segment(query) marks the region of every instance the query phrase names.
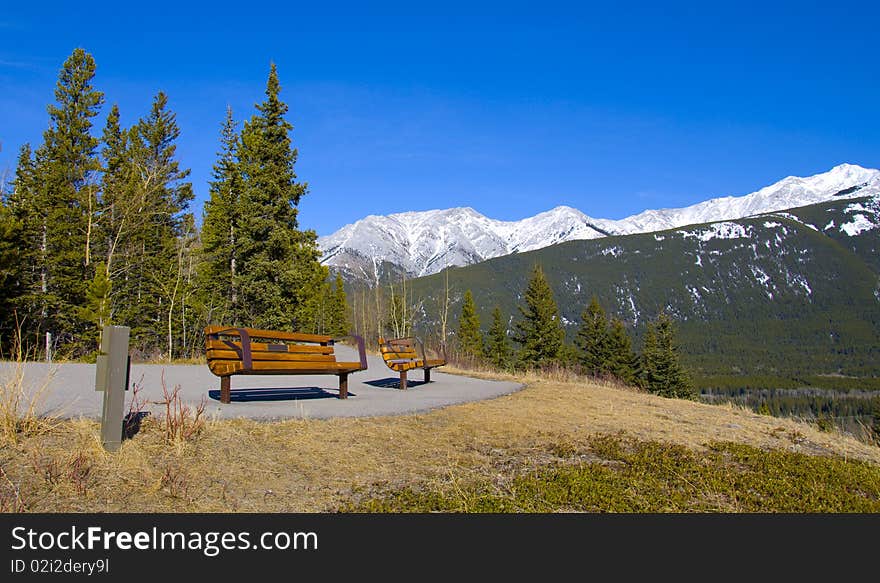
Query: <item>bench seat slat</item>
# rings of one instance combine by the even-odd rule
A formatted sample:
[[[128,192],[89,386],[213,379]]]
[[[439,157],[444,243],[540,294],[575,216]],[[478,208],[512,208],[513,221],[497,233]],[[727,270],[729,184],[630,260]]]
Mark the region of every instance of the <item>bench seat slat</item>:
[[[335,356],[331,354],[305,353],[290,353],[266,351],[252,351],[251,356],[253,361],[291,361],[314,362],[335,362]],[[212,349],[207,351],[206,357],[209,361],[216,360],[241,360],[241,353],[233,350],[224,350]]]
[[[252,369],[248,371],[244,370],[243,364],[239,361],[212,361],[208,365],[212,373],[218,376],[227,376],[235,374],[283,374],[288,372],[294,374],[340,374],[362,370],[361,363],[345,362],[318,363],[298,362],[279,362],[256,361],[252,363]]]

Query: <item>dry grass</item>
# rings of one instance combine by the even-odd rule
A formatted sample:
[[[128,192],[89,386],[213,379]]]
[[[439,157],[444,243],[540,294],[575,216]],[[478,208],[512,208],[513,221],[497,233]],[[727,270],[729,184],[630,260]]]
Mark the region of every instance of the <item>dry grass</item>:
[[[535,376],[525,390],[496,399],[454,406],[417,415],[374,418],[303,419],[271,423],[243,420],[208,421],[200,432],[169,446],[162,419],[146,417],[138,434],[113,455],[100,448],[97,423],[86,420],[66,421],[47,434],[26,436],[0,450],[0,464],[6,484],[0,482],[0,502],[29,511],[206,511],[331,512],[354,497],[389,488],[446,486],[478,480],[494,479],[519,467],[541,465],[552,452],[580,448],[591,436],[624,433],[634,438],[679,444],[700,452],[711,442],[725,441],[818,455],[833,455],[880,464],[880,449],[841,434],[821,432],[797,421],[762,416],[737,408],[674,400],[596,383],[549,380]]]
[[[25,369],[30,355],[25,352],[20,342],[16,342],[13,348],[12,360],[0,369],[0,442],[14,442],[23,437],[48,432],[59,422],[55,415],[38,414],[47,395],[48,388],[57,368],[50,369],[47,376],[33,386],[26,380]]]

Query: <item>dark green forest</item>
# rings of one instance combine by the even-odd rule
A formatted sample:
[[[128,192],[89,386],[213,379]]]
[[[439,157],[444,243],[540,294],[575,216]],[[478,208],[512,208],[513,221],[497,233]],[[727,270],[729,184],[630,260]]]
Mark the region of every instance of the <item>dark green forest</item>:
[[[111,323],[131,327],[135,357],[166,359],[197,356],[203,351],[203,327],[209,324],[231,324],[337,334],[347,333],[344,292],[320,263],[315,232],[299,226],[297,206],[309,187],[295,175],[297,151],[291,140],[292,128],[275,65],[270,67],[264,99],[241,125],[235,121],[232,111],[218,112],[219,147],[201,229],[197,229],[190,172],[176,154],[180,130],[172,107],[173,97],[157,91],[149,111],[129,127],[122,127],[119,106],[110,104],[103,129],[94,127],[94,120],[113,98],[100,91],[93,56],[77,48],[62,65],[48,116],[48,127],[40,144],[21,146],[13,181],[2,194],[0,222],[0,348],[8,355],[19,342],[32,357],[87,358],[96,350],[100,328]]]

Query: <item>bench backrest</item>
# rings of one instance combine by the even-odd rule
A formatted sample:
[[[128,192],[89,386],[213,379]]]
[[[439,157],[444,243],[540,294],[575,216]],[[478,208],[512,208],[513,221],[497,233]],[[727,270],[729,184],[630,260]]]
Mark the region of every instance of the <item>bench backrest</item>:
[[[266,363],[271,362],[282,363],[285,369],[312,369],[323,364],[329,367],[334,366],[336,362],[332,336],[286,332],[247,328],[231,328],[224,326],[210,326],[205,328],[206,342],[206,355],[209,367],[216,374],[229,370],[232,365],[245,371],[253,370],[253,362]]]
[[[414,359],[422,358],[422,355],[417,353],[414,339],[410,338],[395,339],[386,341],[385,339],[379,338],[380,351],[384,360],[387,362],[395,360]]]

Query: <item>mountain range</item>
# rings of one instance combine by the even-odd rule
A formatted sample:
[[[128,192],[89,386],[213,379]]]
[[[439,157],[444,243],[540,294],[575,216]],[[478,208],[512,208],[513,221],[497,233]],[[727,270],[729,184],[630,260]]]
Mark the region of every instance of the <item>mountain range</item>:
[[[417,326],[426,336],[439,328],[437,309],[448,285],[452,302],[449,313],[455,323],[464,291],[471,290],[484,328],[488,325],[493,307],[499,307],[513,330],[532,268],[540,264],[552,288],[569,342],[574,340],[584,310],[594,295],[610,315],[621,319],[638,338],[644,331],[645,323],[663,313],[673,316],[678,328],[682,355],[688,368],[697,376],[752,375],[793,378],[813,375],[880,378],[880,194],[850,198],[850,192],[830,201],[749,216],[658,231],[567,242],[528,252],[511,254],[410,281],[409,288],[417,303]]]
[[[853,164],[841,164],[824,173],[808,177],[791,176],[746,195],[715,198],[684,208],[649,210],[618,220],[593,218],[572,207],[561,206],[519,221],[502,221],[489,218],[469,207],[369,216],[318,240],[325,264],[348,280],[374,282],[390,275],[423,276],[436,273],[447,267],[471,265],[493,258],[540,249],[569,241],[598,239],[614,236],[656,232],[691,225],[733,220],[845,198],[880,195],[880,170],[864,168]]]

